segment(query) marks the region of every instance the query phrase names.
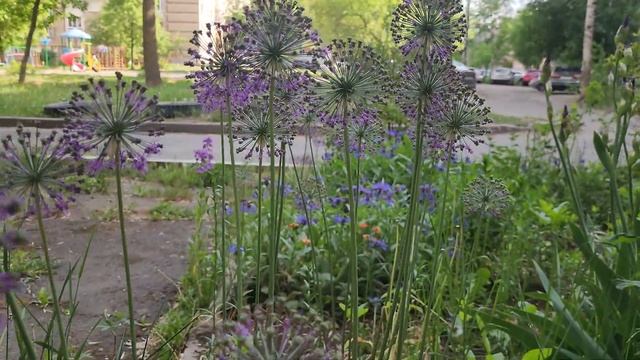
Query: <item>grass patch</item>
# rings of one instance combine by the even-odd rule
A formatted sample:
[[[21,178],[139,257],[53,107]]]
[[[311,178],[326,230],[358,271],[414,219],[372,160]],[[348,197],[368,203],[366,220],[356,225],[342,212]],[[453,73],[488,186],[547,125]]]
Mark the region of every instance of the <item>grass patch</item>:
[[[507,115],[503,115],[494,113],[491,113],[489,117],[496,124],[517,125],[522,126],[526,126],[544,121],[545,120],[533,117],[519,117]]]
[[[15,76],[5,75],[0,75],[0,116],[14,115],[19,116],[43,116],[43,107],[48,104],[58,102],[68,101],[72,92],[78,90],[80,85],[86,82],[92,75],[28,75],[25,84],[19,85]],[[149,90],[149,94],[159,96],[162,101],[193,100],[193,92],[190,86],[191,82],[187,80],[165,80],[161,86]],[[111,87],[115,84],[115,76],[103,77]],[[125,77],[127,83],[134,79],[144,83],[144,78]],[[98,75],[93,78],[100,78]]]

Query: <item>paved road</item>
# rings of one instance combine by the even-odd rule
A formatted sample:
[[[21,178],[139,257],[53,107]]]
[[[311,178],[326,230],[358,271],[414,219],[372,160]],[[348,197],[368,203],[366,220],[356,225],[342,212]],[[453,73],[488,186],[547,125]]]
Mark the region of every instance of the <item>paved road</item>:
[[[533,118],[546,119],[546,102],[544,94],[530,87],[521,86],[495,85],[479,84],[477,88],[478,95],[485,99],[487,103],[491,108],[493,112],[502,115],[513,116],[522,118],[527,117]],[[554,93],[550,98],[555,109],[561,110],[566,105],[570,105],[574,103],[578,100],[578,96],[574,94]]]
[[[478,89],[479,95],[485,98],[488,104],[495,113],[503,115],[546,119],[546,106],[543,94],[533,89],[526,87],[491,85],[479,84]],[[160,142],[164,144],[163,152],[151,160],[178,162],[194,162],[193,152],[201,146],[203,140],[207,137],[211,137],[214,143],[214,149],[219,149],[220,135],[208,135],[173,133],[160,138]],[[592,132],[601,128],[598,119],[601,115],[595,114],[587,114],[583,119],[584,125],[574,145],[574,158],[592,161],[597,159],[592,144]],[[489,142],[497,145],[512,146],[518,149],[522,150],[526,147],[528,132],[522,132],[514,134],[496,134],[488,138]],[[308,159],[309,153],[303,135],[295,138],[293,149],[298,164],[304,158]],[[557,112],[561,111],[562,107],[574,103],[577,99],[576,95],[554,94],[551,99]],[[475,159],[490,151],[490,146],[481,144],[470,156]],[[321,143],[316,143],[314,149],[318,158],[325,152]],[[243,155],[237,156],[238,163],[257,163],[256,159],[245,160]],[[6,134],[9,129],[0,128],[0,136]],[[214,161],[221,161],[219,153]],[[225,152],[229,161],[229,149]]]

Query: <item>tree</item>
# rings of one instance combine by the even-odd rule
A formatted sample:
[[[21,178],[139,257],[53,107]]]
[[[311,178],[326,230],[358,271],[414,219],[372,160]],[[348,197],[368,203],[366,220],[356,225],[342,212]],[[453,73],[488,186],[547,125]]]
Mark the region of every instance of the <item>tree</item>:
[[[593,39],[596,11],[596,0],[587,0],[585,19],[584,25],[583,48],[581,74],[581,94],[584,94],[590,81],[592,68],[592,57]]]
[[[20,84],[24,83],[26,76],[26,70],[30,55],[34,35],[37,28],[46,29],[58,16],[65,14],[65,9],[69,7],[73,7],[84,10],[86,7],[86,2],[83,0],[34,0],[33,4],[31,8],[28,33],[26,39],[25,51],[21,63],[19,75],[19,82]],[[39,17],[41,13],[47,15],[43,20],[39,22]]]
[[[91,26],[91,31],[94,36],[93,43],[103,44],[113,46],[124,46],[129,49],[131,66],[133,68],[134,58],[134,54],[139,54],[142,44],[142,13],[140,10],[142,7],[142,0],[109,0],[101,11],[100,16]]]
[[[0,0],[0,54],[4,53],[5,49],[10,46],[15,44],[16,41],[22,37],[20,35],[26,32],[30,17],[30,8],[21,4],[14,0]]]
[[[587,0],[533,0],[520,12],[516,18],[511,38],[515,55],[519,60],[528,65],[538,64],[543,56],[548,55],[557,62],[572,66],[579,66],[582,60],[584,28]],[[593,47],[603,53],[610,53],[614,51],[613,35],[627,14],[637,26],[640,21],[640,9],[636,0],[599,0],[597,23],[594,27],[593,38]]]
[[[496,63],[500,62],[511,50],[508,38],[511,25],[511,19],[507,17],[509,0],[485,0],[477,3],[474,13],[471,13],[471,9],[467,7],[467,13],[473,16],[473,22],[469,16],[469,34],[469,38],[466,43],[465,52],[466,61],[473,66],[478,67],[491,67]]]
[[[325,42],[338,38],[351,38],[362,41],[373,47],[382,55],[388,58],[394,58],[400,55],[391,37],[389,30],[394,8],[398,5],[398,0],[300,0],[307,10],[307,14],[313,19],[313,24]]]
[[[28,34],[26,40],[25,52],[21,62],[19,74],[19,82],[20,84],[24,83],[26,76],[26,69],[29,59],[33,37],[36,29],[38,16],[40,9],[40,0],[35,0],[32,7],[31,16]]]
[[[150,87],[159,86],[162,82],[160,72],[158,54],[158,47],[156,29],[155,2],[154,0],[143,0],[143,43],[144,69],[146,85]]]

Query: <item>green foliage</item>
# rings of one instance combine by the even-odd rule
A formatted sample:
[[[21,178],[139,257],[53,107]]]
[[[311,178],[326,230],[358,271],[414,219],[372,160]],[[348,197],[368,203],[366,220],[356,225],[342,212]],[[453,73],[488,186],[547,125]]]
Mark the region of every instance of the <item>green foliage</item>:
[[[193,212],[190,208],[182,206],[176,204],[171,202],[164,201],[154,207],[150,211],[150,216],[151,220],[156,221],[167,220],[188,220],[193,218]]]
[[[113,46],[124,46],[133,54],[140,55],[142,46],[142,0],[108,0],[102,9],[98,18],[91,25],[90,31],[93,35],[93,42],[97,44],[101,44]]]
[[[399,1],[392,0],[302,0],[301,3],[307,8],[309,16],[313,19],[314,27],[318,30],[321,37],[325,42],[340,38],[351,38],[363,41],[374,47],[380,53],[386,57],[399,59],[399,54],[393,42],[389,31],[393,10]]]
[[[529,3],[516,17],[511,36],[515,56],[526,65],[532,66],[537,65],[544,56],[548,56],[562,63],[578,66],[581,64],[584,21],[586,1],[560,0],[536,0]],[[630,15],[636,27],[640,18],[640,11],[635,0],[597,1],[596,20],[594,39],[595,47],[601,49],[606,53],[612,53],[615,47],[612,36],[616,31],[626,15]]]

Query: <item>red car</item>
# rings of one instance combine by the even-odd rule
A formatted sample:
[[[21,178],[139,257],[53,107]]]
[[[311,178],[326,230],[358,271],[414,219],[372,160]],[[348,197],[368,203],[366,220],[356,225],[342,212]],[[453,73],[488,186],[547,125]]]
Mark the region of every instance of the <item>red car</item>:
[[[522,84],[527,87],[530,83],[530,82],[534,81],[538,79],[540,75],[540,70],[536,69],[531,69],[526,71],[522,78]]]

